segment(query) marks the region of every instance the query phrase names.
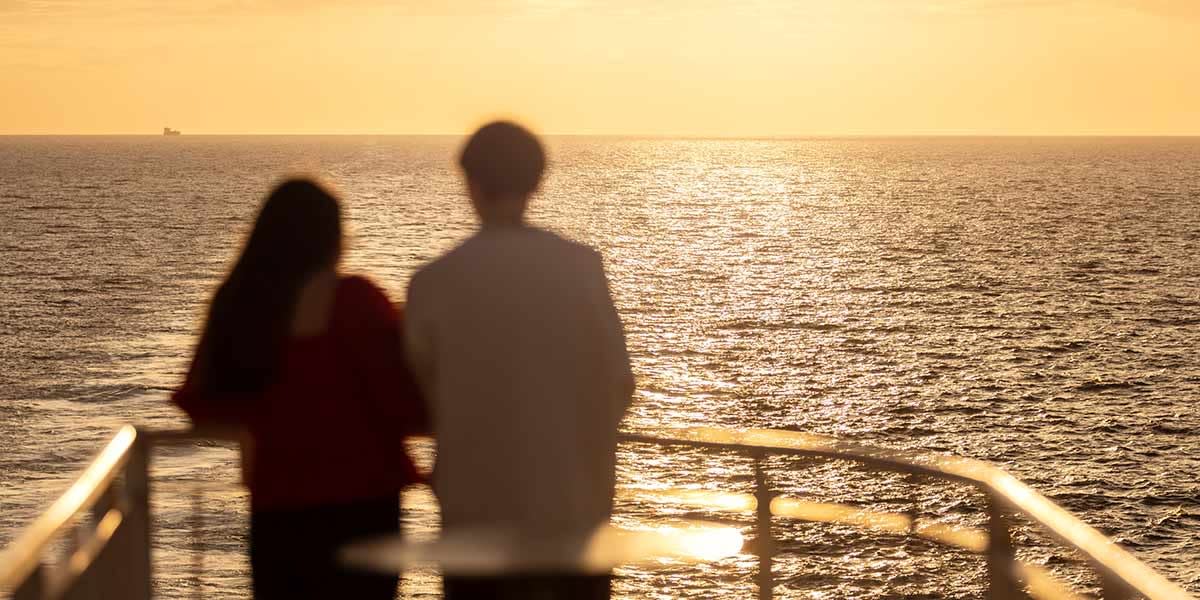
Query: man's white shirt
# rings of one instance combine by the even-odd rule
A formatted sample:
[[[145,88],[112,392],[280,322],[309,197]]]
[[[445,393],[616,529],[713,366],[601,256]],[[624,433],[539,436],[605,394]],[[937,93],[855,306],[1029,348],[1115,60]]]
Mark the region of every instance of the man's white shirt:
[[[611,512],[615,478],[616,432],[632,396],[633,382],[621,324],[612,302],[600,255],[592,249],[535,227],[486,227],[442,257],[422,268],[412,279],[404,312],[408,357],[429,405],[438,452],[433,484],[441,506],[443,527],[511,527],[562,531],[585,529],[607,521]]]

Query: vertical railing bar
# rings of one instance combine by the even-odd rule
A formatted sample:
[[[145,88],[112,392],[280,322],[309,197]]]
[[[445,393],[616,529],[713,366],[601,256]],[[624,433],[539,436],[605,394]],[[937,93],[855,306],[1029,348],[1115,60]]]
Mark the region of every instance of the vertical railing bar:
[[[759,600],[772,600],[775,585],[772,567],[775,548],[771,525],[771,503],[773,496],[767,481],[764,463],[765,453],[760,451],[753,454],[755,479],[756,515],[756,532],[759,567],[757,580]]]
[[[139,431],[132,447],[130,458],[125,466],[124,479],[126,505],[123,509],[125,516],[122,526],[129,528],[128,539],[129,555],[127,565],[130,571],[122,576],[129,582],[129,594],[125,597],[135,600],[149,600],[152,596],[152,576],[150,496],[149,474],[151,457],[151,448],[146,436]]]
[[[89,512],[92,519],[97,523],[112,509],[117,507],[121,504],[118,498],[116,482],[112,482],[90,508]],[[128,489],[128,482],[125,482],[125,489]]]
[[[86,519],[81,515],[76,518],[75,522],[70,525],[69,535],[65,536],[65,546],[62,548],[57,561],[58,565],[66,564],[77,551],[85,545],[90,538],[94,535],[94,526],[99,520],[99,516],[94,517],[89,515]]]
[[[1101,597],[1105,600],[1134,600],[1142,597],[1124,581],[1101,568],[1095,569],[1100,577],[1101,587]]]
[[[1016,600],[1023,597],[1015,578],[1016,557],[1011,538],[1012,525],[1010,516],[1002,499],[994,494],[989,494],[987,499],[988,507],[988,532],[989,540],[987,552],[987,569],[989,581],[988,600]]]
[[[412,488],[410,487],[401,490],[400,495],[400,519],[399,526],[401,539],[407,540],[411,539],[411,534],[406,511],[408,504],[408,500],[411,496]],[[402,599],[412,597],[406,593],[409,586],[409,575],[410,569],[401,569],[399,576],[397,590],[397,597]]]
[[[916,533],[919,517],[921,513],[920,498],[920,488],[925,482],[912,472],[903,474],[905,484],[913,488],[907,507],[906,515],[908,518],[907,531],[901,542],[905,557],[914,564],[918,562],[916,557],[920,551],[920,547],[917,543]]]
[[[29,575],[12,593],[12,600],[40,600],[44,598],[46,594],[46,568],[44,564],[39,564]]]
[[[203,600],[205,596],[202,587],[202,575],[204,571],[204,558],[205,550],[201,534],[204,524],[202,509],[204,501],[204,491],[203,486],[195,486],[192,493],[192,513],[190,518],[193,542],[193,548],[191,566],[192,574],[193,596],[196,600]]]

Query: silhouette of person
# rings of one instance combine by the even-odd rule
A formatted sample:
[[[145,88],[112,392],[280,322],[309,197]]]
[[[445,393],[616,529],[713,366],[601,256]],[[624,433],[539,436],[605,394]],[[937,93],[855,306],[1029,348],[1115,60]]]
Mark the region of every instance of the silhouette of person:
[[[365,278],[340,275],[337,269],[342,250],[340,207],[335,198],[312,181],[292,180],[280,184],[268,197],[238,260],[214,296],[187,379],[172,398],[198,426],[233,425],[246,428],[249,442],[243,446],[243,476],[251,492],[250,557],[255,598],[395,598],[398,578],[348,571],[337,564],[337,552],[344,543],[363,537],[399,534],[399,491],[420,478],[403,447],[403,435],[427,429],[425,410],[404,358],[401,315],[381,290]]]
[[[616,435],[634,389],[621,323],[613,305],[599,252],[526,223],[525,211],[544,174],[545,158],[541,143],[528,130],[509,122],[493,122],[473,133],[460,155],[470,200],[481,224],[476,234],[414,274],[408,291],[406,336],[409,360],[427,398],[438,450],[433,482],[446,532],[480,529],[515,531],[531,538],[585,533],[609,520],[614,492]],[[608,598],[611,577],[565,573],[515,573],[498,576],[445,576],[445,598]]]

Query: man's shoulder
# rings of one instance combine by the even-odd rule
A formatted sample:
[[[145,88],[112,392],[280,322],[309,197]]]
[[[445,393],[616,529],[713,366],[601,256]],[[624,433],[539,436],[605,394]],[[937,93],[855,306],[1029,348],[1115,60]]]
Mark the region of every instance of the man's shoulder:
[[[422,288],[436,287],[440,281],[453,280],[473,271],[475,265],[492,265],[498,252],[505,254],[504,247],[515,250],[520,254],[539,256],[540,260],[568,264],[575,269],[603,269],[601,254],[590,246],[545,229],[530,227],[517,237],[486,235],[474,235],[450,250],[420,267],[414,274],[410,282],[410,291],[414,286]]]
[[[586,244],[563,236],[555,232],[543,229],[536,229],[537,233],[547,245],[558,246],[557,251],[581,260],[590,260],[599,261],[602,257],[597,250]]]
[[[417,269],[409,279],[407,291],[407,303],[410,309],[420,304],[421,298],[426,297],[438,287],[439,273],[442,269],[439,265],[440,258],[425,264]]]
[[[464,249],[474,238],[468,238],[450,250],[425,263],[416,270],[411,279],[410,285],[431,282],[439,278],[440,274],[454,269],[453,265],[463,259]]]

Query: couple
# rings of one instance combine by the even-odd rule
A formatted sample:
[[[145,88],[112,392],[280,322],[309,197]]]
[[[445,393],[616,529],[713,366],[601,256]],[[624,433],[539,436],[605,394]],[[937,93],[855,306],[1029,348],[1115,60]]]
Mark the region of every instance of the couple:
[[[256,598],[393,598],[398,578],[355,572],[339,566],[336,552],[348,541],[399,534],[399,491],[422,479],[404,449],[404,436],[432,432],[438,445],[433,482],[446,532],[500,529],[553,534],[586,530],[607,522],[612,507],[616,432],[634,389],[621,327],[597,252],[524,223],[525,210],[542,177],[545,161],[540,141],[518,125],[498,121],[480,128],[469,140],[459,157],[472,204],[482,223],[478,232],[413,276],[402,312],[369,280],[337,272],[343,248],[339,206],[335,198],[310,181],[292,180],[277,187],[266,201],[238,261],[215,295],[187,379],[173,399],[199,425],[239,425],[249,430],[243,451],[243,474],[251,492],[250,557]],[[488,577],[445,577],[446,598],[608,598],[610,577],[535,573]]]

